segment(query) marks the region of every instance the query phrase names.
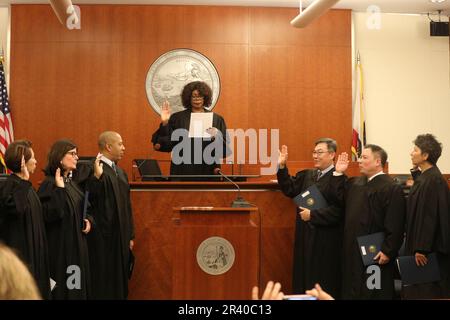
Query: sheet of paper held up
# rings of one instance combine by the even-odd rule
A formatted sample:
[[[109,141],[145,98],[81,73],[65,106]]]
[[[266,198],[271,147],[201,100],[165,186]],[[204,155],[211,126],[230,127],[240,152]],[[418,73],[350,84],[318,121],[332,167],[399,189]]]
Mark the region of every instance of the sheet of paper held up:
[[[192,138],[208,138],[211,136],[210,135],[206,130],[212,127],[213,118],[213,114],[212,112],[209,112],[205,113],[191,113],[190,125],[189,130],[189,137]]]

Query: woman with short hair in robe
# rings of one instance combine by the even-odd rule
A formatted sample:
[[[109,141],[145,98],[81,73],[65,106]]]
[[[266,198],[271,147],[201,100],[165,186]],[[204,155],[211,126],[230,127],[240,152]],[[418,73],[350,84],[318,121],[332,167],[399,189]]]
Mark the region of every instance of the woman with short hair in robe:
[[[49,266],[46,234],[42,207],[38,196],[29,180],[30,174],[34,173],[37,164],[31,142],[26,140],[16,140],[9,145],[5,153],[5,162],[7,167],[12,173],[7,177],[6,181],[0,184],[0,241],[4,242],[13,249],[26,265],[36,281],[42,297],[45,299],[50,299],[50,285]]]
[[[423,266],[428,263],[427,254],[436,253],[440,271],[441,281],[437,282],[407,286],[403,287],[403,298],[411,299],[450,298],[450,280],[449,276],[450,266],[450,202],[448,185],[437,166],[437,162],[442,152],[442,146],[432,134],[418,135],[414,142],[414,148],[410,155],[413,166],[411,172],[414,179],[414,183],[408,197],[407,205],[405,255],[414,255],[417,266]]]

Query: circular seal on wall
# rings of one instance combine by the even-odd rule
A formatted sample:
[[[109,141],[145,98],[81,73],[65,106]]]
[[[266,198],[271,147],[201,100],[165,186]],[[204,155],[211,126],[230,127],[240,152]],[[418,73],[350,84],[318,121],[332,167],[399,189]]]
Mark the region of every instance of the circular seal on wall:
[[[221,237],[211,237],[204,240],[199,246],[197,250],[197,260],[198,264],[202,270],[206,273],[213,275],[218,275],[223,274],[230,270],[234,263],[235,257],[235,252],[233,247],[231,243],[225,239]]]
[[[202,81],[206,83],[211,87],[213,94],[211,106],[206,109],[211,110],[213,109],[218,99],[220,92],[220,81],[218,73],[214,65],[206,56],[196,51],[189,49],[176,49],[165,53],[158,58],[150,67],[146,79],[146,91],[149,102],[154,111],[160,114],[160,108],[164,101],[168,100],[171,106],[172,114],[176,112],[184,110],[181,100],[181,93],[184,86],[188,83],[195,81]]]

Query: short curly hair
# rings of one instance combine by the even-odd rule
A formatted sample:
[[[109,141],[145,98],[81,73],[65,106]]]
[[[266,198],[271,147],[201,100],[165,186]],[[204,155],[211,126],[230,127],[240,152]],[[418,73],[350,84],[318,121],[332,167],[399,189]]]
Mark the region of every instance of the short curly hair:
[[[430,134],[423,134],[417,136],[413,143],[420,149],[422,154],[427,152],[428,156],[427,161],[433,165],[437,165],[436,164],[442,153],[442,144],[438,141],[434,135]]]
[[[191,109],[192,108],[191,104],[191,100],[192,92],[196,90],[198,91],[200,96],[204,97],[204,107],[206,108],[210,106],[212,102],[212,89],[205,82],[199,81],[195,81],[189,83],[184,86],[181,96],[183,106],[187,109]]]

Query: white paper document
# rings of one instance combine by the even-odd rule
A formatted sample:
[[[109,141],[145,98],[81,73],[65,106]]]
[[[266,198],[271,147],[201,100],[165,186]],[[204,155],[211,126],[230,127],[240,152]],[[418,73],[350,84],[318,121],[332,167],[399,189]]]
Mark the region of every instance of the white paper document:
[[[367,255],[366,251],[364,246],[361,246],[361,251],[363,256],[364,254],[364,256]]]
[[[190,125],[189,130],[189,138],[208,138],[211,136],[210,135],[206,130],[212,127],[213,119],[213,114],[212,112],[208,112],[206,113],[191,113]]]

